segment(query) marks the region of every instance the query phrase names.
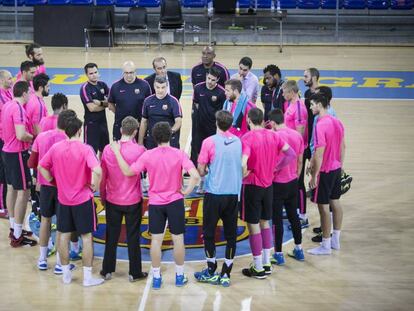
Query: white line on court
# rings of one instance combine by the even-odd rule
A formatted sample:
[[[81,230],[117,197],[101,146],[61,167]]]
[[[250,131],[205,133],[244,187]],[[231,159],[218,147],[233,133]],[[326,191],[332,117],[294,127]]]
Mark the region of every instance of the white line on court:
[[[149,292],[151,286],[152,276],[152,271],[151,267],[147,278],[147,279],[143,294],[138,308],[138,311],[144,311],[145,309],[146,303],[148,298]]]

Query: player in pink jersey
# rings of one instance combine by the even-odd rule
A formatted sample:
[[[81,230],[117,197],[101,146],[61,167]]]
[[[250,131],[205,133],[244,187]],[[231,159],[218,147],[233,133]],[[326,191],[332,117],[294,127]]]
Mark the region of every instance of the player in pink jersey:
[[[36,66],[33,62],[29,61],[23,61],[20,66],[20,72],[21,74],[16,77],[16,82],[19,81],[25,81],[29,83],[29,91],[31,95],[35,92],[33,86],[33,79],[36,73]]]
[[[200,177],[195,167],[187,155],[182,151],[169,145],[171,134],[171,126],[166,122],[159,122],[152,128],[152,136],[159,146],[146,152],[135,162],[130,167],[123,158],[120,152],[120,145],[116,143],[110,145],[115,154],[119,165],[124,175],[129,176],[138,175],[145,170],[148,173],[150,182],[149,193],[149,231],[151,234],[151,256],[153,276],[153,280],[152,285],[153,289],[161,289],[162,279],[160,272],[161,258],[161,248],[167,220],[174,246],[174,257],[176,265],[176,286],[180,287],[185,285],[188,281],[184,273],[184,260],[185,252],[184,241],[185,223],[184,196],[189,195],[199,181]],[[190,179],[187,187],[182,191],[182,171],[185,170],[190,174]]]
[[[29,123],[29,132],[35,137],[41,132],[40,123],[43,118],[47,117],[48,113],[46,105],[43,98],[49,96],[49,77],[45,74],[40,74],[34,77],[33,82],[35,93],[31,95],[30,99],[25,107]]]
[[[223,105],[223,109],[228,111],[232,113],[234,119],[230,132],[236,136],[241,137],[248,131],[247,120],[247,115],[250,109],[255,108],[255,104],[250,101],[247,96],[242,90],[242,84],[240,80],[236,79],[231,79],[225,82],[225,94],[227,99]]]
[[[27,165],[29,145],[33,138],[27,129],[27,119],[24,107],[29,99],[29,88],[28,83],[24,81],[20,81],[14,85],[13,90],[14,100],[10,101],[3,107],[1,119],[2,128],[2,132],[4,143],[2,154],[3,162],[6,163],[5,168],[7,187],[7,202],[10,224],[10,231],[11,247],[17,247],[27,245],[33,246],[37,243],[26,238],[23,229],[23,222],[30,193],[31,180],[30,171]]]
[[[10,72],[6,70],[0,70],[0,119],[1,121],[1,115],[3,107],[6,103],[12,99],[12,89],[13,83],[12,76]],[[4,168],[4,164],[0,156],[0,214],[7,215],[7,207],[6,202],[7,186],[5,176]],[[0,121],[0,154],[4,144],[2,137],[2,125]]]
[[[284,112],[284,122],[286,126],[297,131],[302,135],[304,143],[304,148],[306,149],[308,145],[308,124],[307,126],[308,119],[307,110],[305,104],[299,97],[299,88],[295,80],[287,80],[282,86],[283,94],[288,104],[287,108]],[[306,212],[307,199],[306,196],[306,190],[304,182],[305,165],[302,165],[302,169],[298,181],[298,198],[299,214],[302,228],[305,228],[309,226],[308,218]],[[302,161],[306,161],[304,157]]]
[[[93,198],[93,192],[98,190],[101,176],[101,170],[98,159],[92,148],[81,141],[82,123],[78,118],[73,118],[68,121],[65,132],[69,139],[61,141],[53,145],[46,154],[40,161],[38,167],[39,171],[49,183],[55,182],[58,190],[59,211],[57,214],[57,230],[61,232],[58,251],[61,259],[63,274],[63,284],[69,284],[72,280],[71,266],[69,264],[69,242],[72,232],[76,231],[81,236],[83,244],[83,286],[91,286],[103,284],[103,279],[92,278],[93,247],[92,232],[96,230],[96,213]]]
[[[35,76],[42,73],[44,74],[46,73],[46,69],[44,64],[43,51],[40,45],[39,45],[35,43],[32,43],[25,46],[25,52],[28,59],[35,64],[36,68]],[[20,80],[21,75],[20,71],[17,75],[17,80]]]
[[[54,129],[56,129],[58,120],[58,117],[61,112],[66,110],[68,107],[68,101],[67,96],[61,93],[55,93],[52,97],[51,101],[51,105],[53,112],[53,114],[43,118],[40,123],[40,128],[42,132]]]
[[[313,158],[311,177],[309,184],[314,191],[312,200],[317,203],[321,219],[322,235],[322,241],[321,246],[308,250],[308,253],[315,255],[327,255],[331,254],[331,249],[340,250],[340,232],[342,224],[343,212],[339,201],[341,194],[341,168],[342,170],[345,155],[344,128],[341,122],[336,118],[329,115],[327,111],[329,104],[328,99],[322,94],[313,94],[310,99],[311,107],[313,114],[319,116],[314,131],[314,140],[315,152]],[[329,207],[331,207],[333,218],[333,229],[332,240],[330,235],[331,229],[331,221]]]
[[[50,183],[40,174],[38,174],[37,182],[40,186],[40,207],[41,221],[39,238],[40,254],[37,265],[39,270],[48,270],[47,260],[48,248],[48,243],[51,231],[51,225],[52,217],[56,214],[58,206],[57,192],[56,185]],[[58,128],[43,132],[38,135],[34,141],[28,163],[29,168],[37,169],[38,164],[38,160],[42,158],[53,145],[58,142],[67,139],[65,132],[68,122],[72,119],[76,118],[76,113],[72,110],[66,110],[59,115],[58,124]],[[59,251],[56,258],[55,274],[61,274],[62,272]],[[58,246],[60,238],[60,234],[59,230],[56,234],[56,249]]]
[[[272,184],[274,171],[279,170],[295,158],[295,153],[283,139],[275,132],[264,128],[264,119],[263,112],[257,108],[252,108],[248,114],[248,124],[251,130],[242,137],[243,151],[243,163],[247,163],[247,171],[243,180],[241,210],[241,219],[247,222],[249,233],[249,240],[252,251],[254,262],[250,267],[242,270],[242,272],[245,276],[263,279],[272,272],[270,257],[272,245],[272,236],[269,221],[272,217],[272,210],[273,188]]]
[[[106,229],[106,237],[104,257],[100,274],[107,280],[111,279],[112,275],[116,267],[116,253],[121,227],[123,216],[126,222],[129,264],[129,280],[132,282],[148,277],[148,273],[142,271],[140,244],[140,231],[142,212],[142,196],[140,175],[125,177],[120,169],[114,153],[111,149],[108,144],[104,149],[101,162],[102,168],[102,179],[100,187],[101,202],[105,205]],[[130,115],[122,120],[121,127],[121,131],[122,135],[119,141],[121,148],[120,152],[129,165],[139,160],[146,149],[142,146],[137,144],[135,140],[139,124],[137,120]]]
[[[272,259],[272,263],[283,266],[285,262],[282,250],[283,234],[283,206],[285,208],[291,227],[295,243],[295,248],[288,255],[300,261],[304,261],[304,255],[301,245],[302,241],[302,237],[300,221],[297,212],[298,178],[302,168],[303,162],[304,145],[302,136],[295,130],[288,128],[284,123],[284,115],[281,109],[274,109],[269,114],[269,120],[273,130],[277,132],[283,140],[287,142],[296,153],[296,160],[292,161],[286,166],[274,174],[273,183],[273,225],[275,240],[275,252]]]

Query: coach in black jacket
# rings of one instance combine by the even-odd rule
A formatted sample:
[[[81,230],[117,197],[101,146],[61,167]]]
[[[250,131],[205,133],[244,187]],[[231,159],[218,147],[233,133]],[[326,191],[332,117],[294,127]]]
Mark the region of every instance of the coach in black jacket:
[[[145,79],[149,84],[151,88],[153,94],[155,94],[154,86],[155,76],[159,75],[167,78],[168,82],[168,93],[173,96],[179,100],[181,96],[182,92],[182,81],[180,73],[175,72],[171,71],[167,71],[167,63],[165,58],[161,57],[158,57],[153,60],[153,66],[155,73],[145,78]]]

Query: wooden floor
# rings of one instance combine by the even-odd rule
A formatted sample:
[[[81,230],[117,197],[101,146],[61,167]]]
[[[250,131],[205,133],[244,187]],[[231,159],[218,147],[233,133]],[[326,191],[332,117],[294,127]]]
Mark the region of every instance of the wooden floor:
[[[190,263],[185,266],[191,282],[184,289],[173,286],[174,265],[163,265],[164,286],[160,291],[149,290],[147,281],[132,283],[127,282],[127,263],[119,262],[114,278],[100,287],[86,288],[81,287],[82,272],[81,267],[74,273],[74,282],[66,287],[51,271],[39,272],[36,267],[39,249],[11,249],[8,243],[8,222],[0,219],[0,310],[139,310],[273,310],[414,310],[414,160],[414,101],[378,101],[334,100],[334,106],[346,129],[347,152],[345,169],[354,177],[351,191],[343,197],[344,219],[341,239],[343,248],[326,257],[307,256],[303,264],[287,258],[286,266],[276,268],[273,275],[264,280],[251,280],[242,276],[241,269],[249,264],[250,256],[236,259],[230,289],[195,283],[192,273],[202,267],[202,263]],[[283,69],[304,69],[311,66],[321,69],[414,71],[414,48],[314,47],[285,47],[283,54],[279,54],[276,47],[218,47],[216,59],[235,69],[238,61],[244,55],[252,56],[256,69],[275,62]],[[199,61],[201,47],[189,47],[183,52],[178,48],[164,48],[161,53],[156,48],[146,51],[141,47],[122,50],[114,49],[109,53],[102,48],[88,53],[78,49],[45,48],[47,67],[82,67],[87,61],[96,61],[101,67],[118,68],[124,60],[133,59],[139,68],[150,68],[152,59],[159,54],[166,57],[171,68],[190,68]],[[17,66],[24,59],[23,46],[0,45],[0,66]],[[309,203],[310,222],[314,225],[319,223],[317,208]],[[304,249],[313,247],[311,229],[304,232]],[[184,120],[184,140],[190,127],[190,121],[187,116]],[[189,97],[183,101],[184,113],[189,116]],[[101,258],[94,261],[95,273],[101,268]],[[149,264],[144,264],[145,270],[149,270]],[[284,250],[292,249],[291,243]]]

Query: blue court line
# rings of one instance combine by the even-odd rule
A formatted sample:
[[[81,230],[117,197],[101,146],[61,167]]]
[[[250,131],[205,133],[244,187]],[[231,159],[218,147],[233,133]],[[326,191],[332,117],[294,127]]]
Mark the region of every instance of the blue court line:
[[[414,99],[414,72],[386,71],[355,71],[333,70],[320,70],[320,84],[330,86],[333,90],[333,98],[356,99]],[[83,72],[83,68],[47,68],[47,72],[51,79],[51,93],[61,92],[67,95],[78,95],[82,83],[86,82],[86,78]],[[171,68],[170,70],[176,71],[182,73],[183,83],[183,97],[188,97],[192,96],[191,69],[181,69]],[[102,80],[110,86],[122,76],[122,71],[119,69],[113,69],[103,68],[99,70]],[[303,83],[303,70],[284,70],[282,73],[283,79],[293,79],[298,81],[303,95],[306,89]],[[153,68],[144,68],[137,71],[139,77],[143,78],[148,75],[153,73]],[[15,76],[18,71],[18,67],[6,67]],[[263,74],[261,70],[255,69],[253,72],[262,80]],[[230,74],[236,73],[236,69],[231,69]]]

